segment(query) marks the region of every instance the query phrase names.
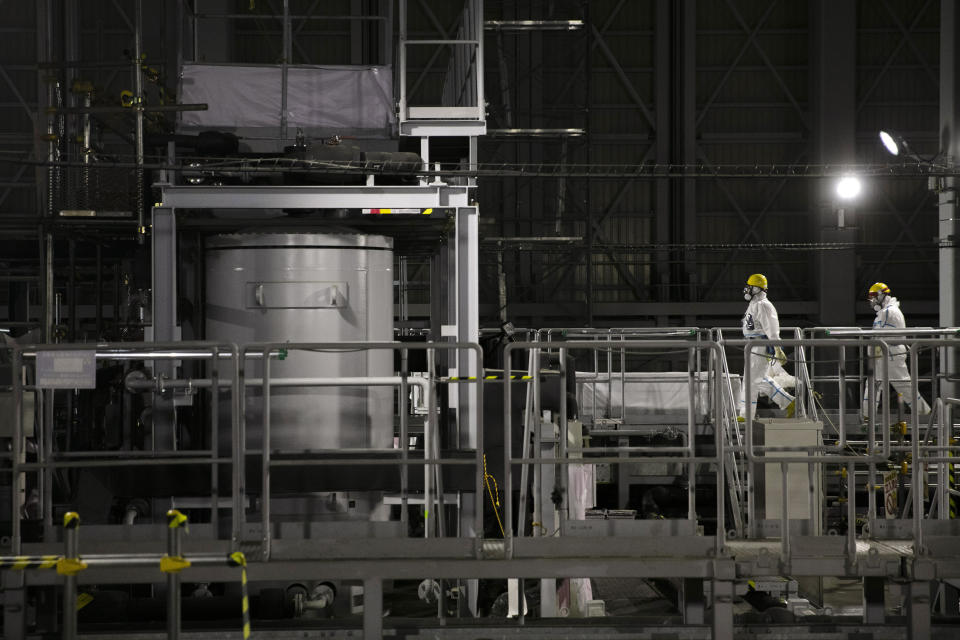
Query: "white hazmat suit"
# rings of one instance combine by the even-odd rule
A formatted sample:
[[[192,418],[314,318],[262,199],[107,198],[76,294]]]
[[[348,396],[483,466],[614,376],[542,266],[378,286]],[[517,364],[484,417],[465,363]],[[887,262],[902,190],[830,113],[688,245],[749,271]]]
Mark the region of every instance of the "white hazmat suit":
[[[912,401],[911,378],[907,360],[907,348],[901,344],[890,344],[888,362],[889,380],[895,391],[902,396],[905,403],[910,406]],[[890,295],[885,295],[880,303],[875,306],[877,314],[873,324],[873,329],[902,329],[906,327],[905,320],[897,298]],[[882,370],[879,360],[875,360],[875,397],[879,403],[883,391]],[[929,415],[930,407],[923,397],[918,396],[918,407],[920,415]],[[864,416],[868,415],[869,403],[868,398],[869,388],[865,387],[862,405],[862,412]],[[888,339],[895,340],[892,335]]]
[[[755,416],[758,394],[763,393],[781,408],[785,409],[794,401],[794,397],[782,388],[774,379],[772,371],[776,362],[773,347],[759,347],[750,348],[750,381],[752,410],[751,415]],[[743,335],[748,339],[763,339],[780,340],[780,331],[778,315],[774,306],[767,298],[766,292],[762,290],[752,295],[742,321]],[[738,412],[739,417],[745,417],[745,393],[746,367],[743,381],[741,385]]]

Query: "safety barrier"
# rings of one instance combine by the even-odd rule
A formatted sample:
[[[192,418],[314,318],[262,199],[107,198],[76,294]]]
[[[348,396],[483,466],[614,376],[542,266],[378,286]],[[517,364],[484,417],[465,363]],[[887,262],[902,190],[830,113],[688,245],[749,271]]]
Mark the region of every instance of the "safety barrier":
[[[814,540],[828,549],[841,542],[843,564],[819,565],[846,575],[880,575],[912,580],[914,570],[903,558],[922,564],[944,551],[937,538],[957,539],[950,522],[957,491],[953,486],[956,453],[955,399],[934,394],[931,416],[922,421],[915,412],[895,434],[889,430],[895,414],[886,403],[876,416],[873,379],[865,382],[871,413],[862,433],[842,418],[827,443],[784,448],[756,442],[749,415],[742,429],[735,420],[736,401],[726,351],[773,345],[793,348],[806,418],[829,420],[828,411],[817,411],[815,391],[845,380],[847,357],[833,359],[838,376],[807,375],[799,366],[815,362],[809,351],[880,349],[878,378],[884,383],[891,339],[870,334],[771,341],[712,340],[706,331],[616,333],[584,330],[563,335],[545,330],[540,340],[508,344],[502,375],[483,371],[479,345],[462,343],[338,343],[225,345],[178,343],[163,345],[62,345],[22,348],[15,352],[16,371],[43,350],[95,349],[97,359],[198,360],[207,364],[204,377],[178,379],[157,377],[130,380],[128,389],[158,395],[209,389],[230,391],[232,455],[221,458],[216,448],[159,452],[55,452],[46,414],[42,415],[36,463],[27,460],[23,424],[14,420],[14,452],[9,457],[15,496],[22,496],[26,473],[49,479],[56,469],[105,466],[210,465],[215,490],[218,467],[230,466],[232,482],[230,538],[231,555],[192,555],[181,552],[187,517],[175,509],[168,513],[166,554],[159,556],[80,556],[76,548],[79,517],[65,531],[63,556],[22,554],[21,499],[13,500],[13,555],[0,558],[0,571],[42,571],[56,568],[64,577],[64,632],[76,631],[76,580],[85,569],[127,567],[159,568],[171,594],[179,593],[182,570],[225,565],[242,569],[244,635],[249,635],[247,560],[240,550],[256,552],[254,580],[269,563],[288,569],[289,555],[273,556],[270,470],[283,466],[392,465],[399,469],[401,518],[406,528],[408,504],[423,497],[425,535],[450,538],[436,514],[444,508],[443,465],[471,466],[475,470],[473,528],[459,537],[472,544],[474,564],[465,569],[462,547],[440,545],[452,570],[441,559],[426,569],[392,556],[388,545],[360,539],[345,542],[339,550],[360,548],[367,541],[394,564],[383,564],[407,577],[418,571],[469,578],[469,571],[502,571],[509,578],[529,569],[530,558],[563,561],[570,549],[553,543],[576,527],[591,528],[569,514],[568,466],[647,464],[678,466],[686,496],[686,517],[662,523],[631,523],[632,528],[609,525],[610,547],[628,549],[635,536],[623,532],[657,529],[695,550],[698,565],[649,564],[636,570],[715,578],[711,572],[733,565],[721,582],[758,570],[785,575],[812,570],[800,553]],[[540,399],[546,380],[563,382],[578,372],[567,371],[565,355],[574,350],[592,351],[595,369],[578,378],[585,384],[627,387],[632,355],[668,351],[686,363],[687,398],[679,445],[570,447],[567,437],[556,437],[555,447],[546,454]],[[401,446],[396,449],[356,451],[345,457],[322,451],[293,460],[272,455],[270,402],[273,388],[378,385],[396,388]],[[788,466],[800,464],[825,477],[842,478],[846,533],[797,529],[784,500],[774,528],[763,528],[754,499],[754,483],[767,466],[779,467],[780,491],[788,493]],[[276,378],[271,363],[316,349],[381,349],[406,353],[427,349],[432,364],[440,352],[459,355],[459,367],[439,376],[434,364],[424,377],[402,374],[377,378]],[[440,457],[437,391],[438,384],[448,384],[451,396],[466,398],[458,423],[473,440],[462,446],[468,457]],[[502,478],[484,457],[482,406],[486,383],[502,385],[504,443]],[[895,460],[907,507],[888,520],[876,501],[884,468]],[[921,358],[957,343],[953,337],[897,339],[908,347],[915,407]],[[247,389],[259,389],[265,409],[260,416],[263,438],[260,451],[247,450],[245,403]],[[416,388],[424,399],[424,457],[409,454],[410,391]],[[716,487],[716,534],[706,536],[701,529],[706,508],[695,496],[705,477]],[[897,539],[908,549],[894,564],[874,565],[882,539]],[[485,539],[482,503],[489,499],[502,526],[504,541]],[[330,569],[373,584],[384,568],[358,562],[358,568]],[[262,481],[259,491],[246,488],[245,465],[249,456],[260,456]],[[175,638],[180,626],[179,598],[171,597],[167,613],[168,633]],[[424,466],[423,491],[410,490],[409,465]],[[522,350],[530,354],[528,372],[511,370],[511,355]],[[260,530],[247,524],[245,510],[259,495]],[[516,392],[529,395],[520,423],[510,411]],[[220,538],[216,525],[222,507],[216,494],[209,503],[214,539]],[[567,425],[569,416],[566,393],[558,395],[558,423]],[[39,498],[44,519],[53,518],[48,484]],[[538,364],[540,353],[558,353],[557,367],[546,370]],[[932,574],[937,578],[959,573],[952,563],[940,563]],[[17,397],[28,391],[44,392],[14,375]],[[512,435],[522,428],[524,451],[512,452]],[[211,425],[220,423],[220,402],[209,403]],[[611,403],[606,416],[626,418],[626,408]],[[543,517],[556,501],[558,530]],[[249,361],[259,362],[260,377],[247,377]],[[485,558],[504,560],[496,569],[482,566]],[[745,391],[749,398],[749,361],[746,357]],[[528,502],[539,504],[530,522]],[[761,558],[740,555],[759,548]],[[706,386],[706,402],[697,395],[700,386]]]
[[[120,566],[147,569],[157,569],[167,577],[167,636],[172,639],[179,638],[181,628],[180,575],[182,571],[191,567],[222,565],[240,568],[241,598],[242,633],[244,638],[249,638],[251,632],[246,558],[242,552],[233,552],[226,555],[199,555],[188,557],[182,555],[182,534],[187,531],[188,518],[175,508],[167,512],[168,532],[166,552],[157,560],[137,554],[79,555],[79,535],[80,515],[75,512],[68,512],[63,516],[64,555],[24,556],[0,556],[0,570],[31,571],[55,569],[58,574],[64,577],[62,637],[68,640],[77,639],[77,612],[92,599],[88,594],[77,594],[77,576],[87,569]]]

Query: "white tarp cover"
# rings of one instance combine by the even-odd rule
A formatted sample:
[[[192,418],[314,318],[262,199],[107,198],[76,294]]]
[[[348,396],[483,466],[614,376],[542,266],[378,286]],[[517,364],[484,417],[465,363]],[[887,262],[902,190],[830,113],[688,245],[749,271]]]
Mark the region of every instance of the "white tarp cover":
[[[682,416],[685,422],[688,409],[688,374],[684,372],[664,372],[660,373],[635,372],[627,374],[624,386],[626,395],[626,417],[627,422],[644,423],[669,416],[675,418]],[[621,417],[623,403],[620,378],[616,373],[609,384],[604,373],[598,382],[582,379],[593,374],[578,372],[578,388],[581,415],[593,417],[595,394],[597,416],[605,416],[608,398],[611,402],[610,417]],[[706,373],[701,373],[695,391],[695,407],[698,414],[703,416],[708,406],[708,387]],[[739,385],[734,381],[734,393],[739,394]]]
[[[396,122],[392,94],[392,69],[388,66],[289,66],[288,70],[287,125],[292,130],[298,127],[334,131],[387,130]],[[207,111],[182,111],[180,126],[181,130],[248,128],[279,128],[281,121],[282,91],[282,71],[280,66],[249,65],[185,64],[182,70],[180,103],[207,103]]]
[[[686,416],[688,409],[688,374],[684,372],[667,372],[661,373],[633,372],[627,374],[624,386],[626,397],[626,421],[642,424],[670,417]],[[594,374],[587,372],[578,372],[578,392],[581,416],[593,417],[595,394],[597,415],[604,418],[609,397],[611,406],[610,417],[622,417],[622,402],[620,377],[616,373],[609,384],[604,373],[597,382],[587,379]],[[695,408],[698,415],[704,415],[709,407],[708,398],[708,382],[706,374],[701,372],[695,390]],[[782,368],[778,363],[774,363],[771,373],[776,382],[786,389],[793,389],[796,385],[796,379]],[[733,399],[739,399],[741,380],[740,375],[730,375]]]

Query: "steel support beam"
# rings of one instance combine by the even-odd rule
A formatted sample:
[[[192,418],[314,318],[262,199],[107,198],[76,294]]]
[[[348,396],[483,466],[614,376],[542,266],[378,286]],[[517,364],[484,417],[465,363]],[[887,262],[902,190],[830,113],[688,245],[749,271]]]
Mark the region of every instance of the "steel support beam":
[[[169,207],[155,207],[152,211],[152,311],[153,341],[167,344],[179,338],[176,334],[177,276],[176,209]],[[157,394],[154,399],[153,414],[153,444],[155,450],[171,450],[175,448],[175,411],[172,400]],[[154,362],[155,376],[175,377],[174,362],[167,360],[159,360]]]
[[[716,560],[716,567],[712,582],[711,596],[712,600],[712,636],[713,640],[733,640],[734,636],[733,619],[733,605],[735,597],[735,571],[733,561],[729,559],[723,560]]]
[[[885,603],[884,601],[886,581],[882,578],[876,577],[865,577],[863,580],[863,622],[866,624],[883,624],[885,620]]]
[[[364,580],[364,590],[363,629],[365,638],[379,638],[383,636],[383,584],[381,579],[377,578],[369,578]]]
[[[26,637],[27,602],[26,597],[25,577],[23,572],[17,571],[5,571],[0,574],[0,585],[2,585],[3,607],[3,637],[13,640],[18,640]]]
[[[858,114],[868,103],[870,98],[879,85],[888,70],[893,66],[893,62],[899,59],[900,52],[909,38],[909,33],[913,31],[923,18],[932,3],[932,0],[927,0],[920,9],[913,12],[913,19],[904,36],[890,52],[884,65],[874,78],[872,83],[865,91],[860,94],[860,98],[856,108]],[[942,22],[944,9],[945,8],[941,7],[941,33],[945,24]],[[943,69],[941,66],[941,91],[943,91],[942,83]],[[944,44],[941,40],[941,58],[943,53]],[[943,5],[952,5],[952,2],[947,2]]]
[[[674,111],[676,115],[673,140],[675,161],[685,164],[695,164],[697,160],[697,130],[699,119],[697,114],[696,53],[696,17],[697,3],[693,0],[683,0],[675,3],[674,56],[674,66],[676,77],[674,92]],[[678,218],[674,224],[674,242],[693,243],[697,242],[697,220],[696,181],[688,178],[674,181],[673,208]],[[686,284],[686,291],[680,292],[680,298],[692,302],[698,301],[697,282],[697,256],[695,251],[688,249],[683,252],[682,273],[674,272],[673,282]],[[682,324],[689,324],[692,318],[687,314]]]
[[[906,590],[904,607],[906,611],[908,627],[907,632],[908,640],[925,640],[931,638],[931,582],[927,580],[913,580],[906,585]]]
[[[291,186],[275,187],[253,186],[213,187],[163,186],[162,201],[164,206],[180,209],[309,209],[422,208],[464,207],[468,205],[467,186],[430,185],[414,186]]]
[[[772,63],[764,50],[756,40],[756,36],[757,32],[752,32],[746,22],[737,10],[735,5],[729,0],[725,0],[729,9],[745,33],[751,38],[756,52],[762,60],[767,68],[773,76],[775,80],[794,109],[799,119],[806,129],[810,129],[806,114],[791,90],[788,87],[782,75]],[[771,7],[776,3],[770,2]]]
[[[817,162],[827,164],[853,164],[856,159],[856,123],[855,110],[856,94],[856,6],[851,3],[818,0],[812,5],[811,30],[815,38],[813,56],[816,61],[813,92],[815,99],[815,157]],[[862,299],[856,292],[856,260],[854,248],[818,252],[819,293],[820,297],[819,314],[820,323],[825,326],[853,326],[856,318],[855,302]],[[834,180],[815,182],[812,220],[818,220],[819,241],[827,243],[854,243],[857,239],[857,229],[849,227],[851,205],[837,200]],[[838,211],[845,207],[846,224],[840,228]]]
[[[455,274],[457,286],[456,291],[456,338],[458,342],[479,342],[479,306],[478,281],[479,250],[478,207],[462,207],[457,209],[456,226],[456,251]],[[458,424],[460,447],[476,448],[478,426],[476,422],[477,385],[458,385]],[[476,354],[471,351],[460,351],[457,355],[457,376],[471,376],[476,370]]]
[[[692,578],[687,578],[682,580],[682,589],[681,593],[684,624],[691,625],[700,625],[704,623],[705,615],[704,584],[702,579]]]
[[[754,26],[752,30],[747,31],[747,38],[744,42],[722,77],[705,103],[699,115],[696,119],[696,124],[699,125],[717,98],[740,61],[752,45],[754,45],[756,37],[778,3],[774,0],[769,2],[764,12]]]
[[[668,0],[657,0],[655,11],[656,27],[654,49],[656,99],[655,112],[657,133],[655,143],[657,164],[668,164],[672,161],[671,152],[672,103],[671,99],[672,67],[672,2]],[[671,223],[672,205],[670,180],[665,178],[657,180],[655,188],[655,203],[656,211],[655,234],[656,242],[661,245],[671,244]],[[666,250],[657,251],[656,290],[655,299],[662,302],[670,301],[670,252]],[[657,324],[667,324],[666,318],[661,318]]]
[[[957,138],[960,131],[960,69],[957,58],[960,53],[960,9],[955,2],[942,2],[941,7],[940,64],[940,151],[945,154],[955,163],[960,153],[960,142]],[[948,178],[939,196],[939,319],[940,326],[955,326],[960,319],[960,305],[958,301],[958,256],[957,244],[960,239],[960,223],[958,219],[957,199],[960,182],[957,178]],[[948,350],[942,372],[948,375],[940,390],[944,397],[957,397],[960,386],[957,381],[960,371],[960,355],[955,347]]]

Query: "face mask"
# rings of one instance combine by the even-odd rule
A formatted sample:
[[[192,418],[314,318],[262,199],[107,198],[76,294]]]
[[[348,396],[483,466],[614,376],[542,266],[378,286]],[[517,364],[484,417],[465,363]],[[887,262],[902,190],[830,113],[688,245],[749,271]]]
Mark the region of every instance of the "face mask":
[[[750,301],[751,300],[753,296],[752,291],[752,287],[748,286],[746,286],[743,290],[743,296],[746,301]]]

